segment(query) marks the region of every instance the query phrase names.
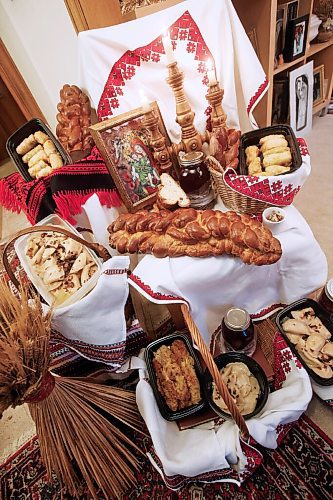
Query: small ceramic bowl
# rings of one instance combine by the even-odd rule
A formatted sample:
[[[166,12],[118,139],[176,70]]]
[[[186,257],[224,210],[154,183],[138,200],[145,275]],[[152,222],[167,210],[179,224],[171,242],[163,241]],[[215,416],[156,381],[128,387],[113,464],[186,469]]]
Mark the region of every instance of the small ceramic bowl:
[[[280,232],[284,229],[286,220],[286,211],[278,207],[269,207],[264,210],[262,215],[263,223],[268,229],[270,229],[273,234]]]

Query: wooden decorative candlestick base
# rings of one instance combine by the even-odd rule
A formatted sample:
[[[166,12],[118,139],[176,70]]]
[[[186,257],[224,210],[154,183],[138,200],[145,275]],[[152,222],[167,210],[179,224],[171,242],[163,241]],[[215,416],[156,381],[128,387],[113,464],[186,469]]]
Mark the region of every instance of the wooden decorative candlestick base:
[[[214,84],[210,84],[208,91],[206,95],[206,98],[212,108],[211,116],[212,130],[217,129],[221,127],[226,127],[226,115],[222,107],[222,101],[224,93],[224,90],[219,87],[219,81]]]
[[[153,154],[159,174],[166,172],[166,173],[170,173],[172,167],[172,163],[168,149],[166,143],[165,138],[160,131],[158,126],[159,120],[153,109],[149,109],[151,110],[145,112],[144,120],[143,122],[144,124],[150,132],[150,143],[153,149]]]
[[[173,144],[173,151],[177,154],[181,151],[187,152],[200,151],[202,150],[202,144],[209,139],[207,134],[200,135],[193,124],[194,120],[195,114],[192,110],[185,94],[183,86],[184,74],[178,67],[177,61],[168,65],[168,70],[169,74],[167,80],[167,82],[173,90],[176,102],[176,122],[180,125],[182,132],[181,136],[182,140],[180,144]]]

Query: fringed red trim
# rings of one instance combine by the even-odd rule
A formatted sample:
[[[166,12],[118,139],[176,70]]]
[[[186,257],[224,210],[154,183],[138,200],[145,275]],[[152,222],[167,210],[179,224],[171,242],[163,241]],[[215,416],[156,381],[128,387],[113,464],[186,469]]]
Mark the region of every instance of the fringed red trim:
[[[80,214],[82,211],[82,206],[93,194],[97,194],[101,204],[109,208],[112,207],[119,207],[121,204],[121,199],[116,191],[110,191],[100,190],[96,192],[94,191],[87,193],[76,191],[72,191],[59,193],[52,195],[57,206],[57,211],[62,218],[73,224],[74,223],[73,216]]]
[[[6,208],[8,210],[9,210],[13,212],[20,213],[23,208],[22,204],[20,203],[16,194],[10,188],[5,178],[0,181],[0,204]]]

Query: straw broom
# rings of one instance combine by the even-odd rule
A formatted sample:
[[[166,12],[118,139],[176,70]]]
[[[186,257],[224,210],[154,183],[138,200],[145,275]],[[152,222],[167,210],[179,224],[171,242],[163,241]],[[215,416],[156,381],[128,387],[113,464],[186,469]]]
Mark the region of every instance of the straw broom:
[[[53,470],[72,496],[78,496],[82,491],[82,478],[85,482],[92,497],[97,499],[97,489],[108,498],[119,498],[123,492],[136,482],[135,477],[139,464],[137,452],[144,454],[119,428],[124,425],[141,433],[144,426],[137,408],[134,393],[123,389],[101,385],[90,379],[68,378],[52,375],[49,370],[49,340],[51,328],[51,312],[44,316],[39,298],[35,296],[29,301],[26,290],[21,287],[19,299],[14,296],[4,281],[0,279],[0,419],[5,408],[18,406],[28,401],[29,410],[35,423],[40,445],[41,455],[46,467],[49,479]],[[111,415],[111,422],[95,409],[97,408]]]

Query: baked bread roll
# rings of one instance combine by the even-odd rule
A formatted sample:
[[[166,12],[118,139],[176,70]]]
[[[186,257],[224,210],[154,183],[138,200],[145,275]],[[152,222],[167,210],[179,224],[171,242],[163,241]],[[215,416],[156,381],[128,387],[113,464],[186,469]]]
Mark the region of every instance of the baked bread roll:
[[[22,141],[17,147],[16,150],[17,153],[21,155],[24,155],[32,149],[37,145],[37,142],[33,134],[30,134],[30,136]]]
[[[279,153],[283,153],[289,151],[290,151],[289,145],[285,147],[276,147],[268,150],[263,153],[263,157],[266,157],[267,155]]]
[[[260,145],[263,145],[264,143],[273,139],[283,139],[285,138],[284,135],[280,134],[270,134],[272,135],[265,136],[260,139],[259,142]]]
[[[225,213],[213,210],[197,210],[190,208],[186,209],[182,208],[172,212],[164,210],[157,212],[140,211],[134,214],[122,214],[107,228],[110,233],[110,245],[120,253],[151,253],[158,258],[184,256],[201,257],[228,254],[240,257],[244,263],[258,265],[274,264],[280,257],[282,253],[280,242],[272,236],[271,232],[256,220],[245,214],[240,214],[230,211]]]
[[[47,156],[50,156],[50,154],[55,153],[57,152],[56,148],[53,142],[49,139],[45,141],[43,145],[44,150]]]
[[[263,143],[261,147],[261,152],[263,153],[271,149],[278,147],[287,147],[288,145],[288,143],[286,139],[278,137],[275,136],[275,137],[268,140]]]
[[[36,179],[40,179],[38,178],[44,177],[48,175],[52,172],[52,168],[48,165],[47,166],[39,170],[36,174]]]
[[[33,177],[36,177],[38,172],[48,167],[51,167],[43,160],[41,160],[39,161],[28,169],[29,174]]]
[[[46,161],[48,160],[48,156],[46,154],[44,150],[39,150],[28,162],[28,166],[31,167],[36,164],[41,160]]]
[[[63,161],[61,155],[58,153],[51,153],[49,157],[49,159],[51,166],[53,169],[62,167],[63,165]]]
[[[35,147],[31,150],[26,153],[22,158],[22,160],[24,163],[28,163],[31,158],[37,153],[42,150],[44,149],[42,147],[39,143],[39,145]]]
[[[270,154],[268,155],[263,158],[263,165],[265,168],[272,165],[283,165],[288,166],[292,163],[292,159],[290,151],[286,151],[282,153]]]
[[[259,157],[256,157],[248,166],[248,174],[251,175],[260,175],[262,174],[261,161]]]
[[[259,156],[260,152],[259,148],[255,145],[251,146],[249,146],[245,149],[246,159],[246,164],[248,165],[255,160]]]
[[[36,141],[40,144],[44,144],[49,139],[48,135],[41,131],[38,131],[34,133],[34,137]]]
[[[271,175],[273,176],[285,173],[289,171],[290,169],[290,167],[279,165],[271,165],[265,168],[265,172],[260,175],[264,175],[269,176]]]

